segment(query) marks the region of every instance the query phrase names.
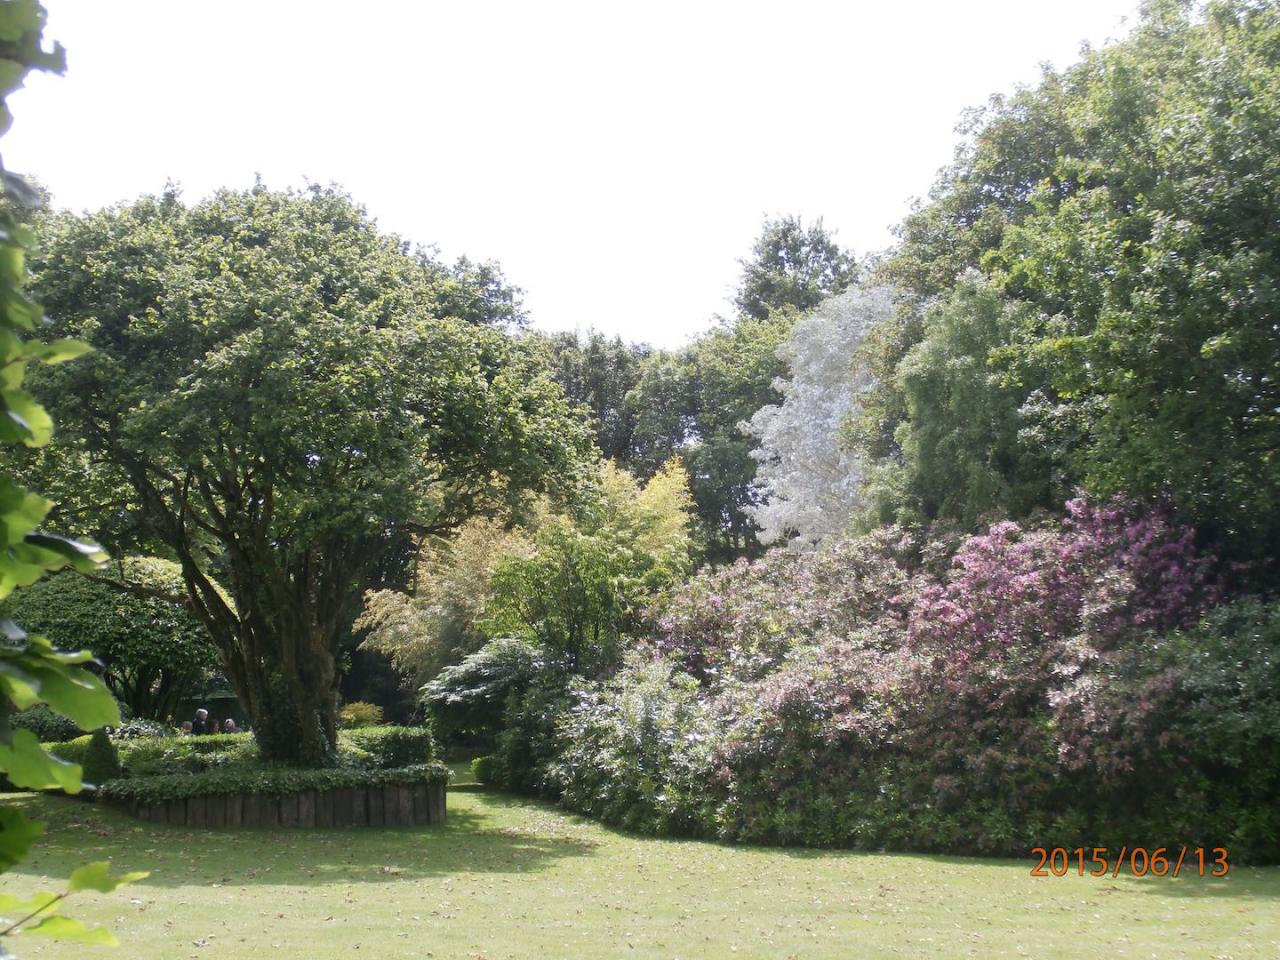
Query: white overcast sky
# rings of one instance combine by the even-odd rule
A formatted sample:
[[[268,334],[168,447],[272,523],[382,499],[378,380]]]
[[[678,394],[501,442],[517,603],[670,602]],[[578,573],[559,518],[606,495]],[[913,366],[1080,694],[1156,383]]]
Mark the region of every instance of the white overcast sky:
[[[248,186],[257,172],[273,187],[335,181],[345,187],[388,229],[454,256],[497,260],[524,295],[536,327],[599,330],[669,346],[683,343],[727,307],[740,267],[766,214],[819,217],[859,254],[889,245],[890,231],[951,158],[961,110],[1036,79],[1043,61],[1062,67],[1077,59],[1080,45],[1126,34],[1137,0],[978,0],[870,2],[490,2],[267,0],[43,0],[51,13],[48,34],[68,47],[69,71],[64,78],[36,77],[10,102],[17,120],[1,146],[7,168],[38,176],[61,207],[94,208],[159,190],[172,178],[192,201],[220,186]]]

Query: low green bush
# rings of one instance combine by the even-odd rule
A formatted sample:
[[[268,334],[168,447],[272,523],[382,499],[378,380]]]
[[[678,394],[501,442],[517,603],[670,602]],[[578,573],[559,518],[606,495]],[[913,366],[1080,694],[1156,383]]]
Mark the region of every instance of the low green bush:
[[[251,734],[231,734],[193,737],[153,738],[121,742],[120,748],[125,775],[131,777],[204,772],[215,769],[252,766],[259,762],[259,751]]]
[[[586,688],[559,726],[566,746],[547,771],[566,807],[624,828],[666,835],[694,835],[714,832],[716,803],[709,787],[712,765],[712,747],[716,733],[708,706],[699,700],[699,681],[673,668],[670,662],[639,662],[629,666],[603,688]]]
[[[344,705],[339,712],[339,727],[346,729],[357,729],[378,726],[383,724],[383,711],[381,707],[375,704],[361,701],[354,701]]]
[[[447,783],[450,776],[449,768],[439,761],[392,769],[362,770],[341,767],[329,769],[258,768],[209,771],[200,774],[135,777],[110,781],[99,788],[99,800],[115,803],[135,802],[145,804],[203,796],[251,794],[280,795],[310,790],[381,787],[389,785],[434,784]]]
[[[66,741],[48,743],[44,744],[44,749],[49,753],[66,762],[79,764],[83,766],[92,737],[86,734]]]
[[[41,703],[15,713],[8,718],[13,727],[31,731],[43,743],[67,741],[78,737],[83,733],[78,725],[68,718],[56,713],[45,704]]]
[[[399,768],[428,762],[437,759],[437,749],[431,726],[408,727],[394,726],[377,726],[341,731],[339,737],[340,754],[345,753],[348,758],[362,752],[370,757],[373,767],[381,769]]]
[[[153,738],[173,738],[177,736],[174,729],[159,721],[136,718],[124,722],[110,734],[115,741],[142,740]]]
[[[490,755],[474,758],[471,763],[471,770],[473,778],[479,783],[487,785],[493,785],[500,782],[500,773],[496,758]]]
[[[121,763],[117,748],[104,729],[98,729],[90,737],[82,764],[83,770],[83,780],[88,783],[99,785],[121,776]]]

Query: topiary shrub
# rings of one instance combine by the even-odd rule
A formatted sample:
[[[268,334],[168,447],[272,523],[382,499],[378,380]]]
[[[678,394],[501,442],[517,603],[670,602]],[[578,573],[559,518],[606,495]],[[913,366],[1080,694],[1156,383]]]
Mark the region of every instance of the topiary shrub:
[[[69,740],[44,744],[44,749],[49,753],[66,762],[79,764],[83,766],[89,745],[92,738],[88,733]]]
[[[43,743],[60,742],[75,739],[82,734],[81,729],[71,720],[53,711],[46,704],[42,703],[14,713],[8,718],[13,727],[31,731]]]
[[[370,757],[374,768],[389,769],[427,763],[437,758],[437,749],[432,729],[426,725],[414,727],[386,726],[370,727],[344,731],[340,735],[340,753],[344,747],[362,752]]]
[[[100,791],[99,798],[109,802],[150,804],[191,797],[244,794],[283,795],[302,791],[424,783],[447,783],[451,775],[449,768],[440,761],[385,770],[357,770],[346,768],[307,769],[282,766],[219,770],[190,775],[149,776],[114,780]]]
[[[378,705],[362,701],[354,701],[343,706],[339,713],[339,726],[344,729],[359,729],[383,725],[383,709]]]
[[[105,729],[97,729],[90,737],[82,764],[84,782],[99,785],[121,777],[122,771],[119,754],[116,747]]]
[[[472,776],[478,783],[486,785],[494,785],[500,782],[500,773],[497,760],[493,755],[474,758],[471,763]]]

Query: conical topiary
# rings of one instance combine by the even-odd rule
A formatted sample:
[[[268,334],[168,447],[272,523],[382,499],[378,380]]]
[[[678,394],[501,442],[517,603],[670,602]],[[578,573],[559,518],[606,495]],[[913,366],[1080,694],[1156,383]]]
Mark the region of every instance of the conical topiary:
[[[83,780],[87,783],[99,785],[109,780],[121,778],[121,767],[117,748],[104,729],[100,728],[93,733],[83,761]]]

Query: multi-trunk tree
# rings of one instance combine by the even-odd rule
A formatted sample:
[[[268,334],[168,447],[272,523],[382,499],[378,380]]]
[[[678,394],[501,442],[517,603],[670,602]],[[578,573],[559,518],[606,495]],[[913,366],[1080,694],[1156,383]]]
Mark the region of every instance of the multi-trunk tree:
[[[332,188],[280,194],[258,186],[246,192],[223,192],[190,208],[171,193],[82,217],[60,216],[45,222],[36,282],[56,335],[74,335],[96,346],[91,358],[45,375],[36,386],[68,433],[48,459],[69,458],[81,469],[67,494],[86,524],[107,517],[122,541],[154,542],[180,564],[189,604],[214,640],[267,757],[315,765],[331,762],[336,734],[338,648],[386,554],[413,537],[442,533],[524,489],[572,480],[590,437],[544,369],[493,322],[510,318],[510,298],[465,271],[449,270],[378,231],[360,208]]]

